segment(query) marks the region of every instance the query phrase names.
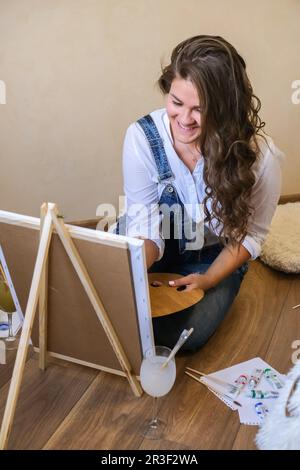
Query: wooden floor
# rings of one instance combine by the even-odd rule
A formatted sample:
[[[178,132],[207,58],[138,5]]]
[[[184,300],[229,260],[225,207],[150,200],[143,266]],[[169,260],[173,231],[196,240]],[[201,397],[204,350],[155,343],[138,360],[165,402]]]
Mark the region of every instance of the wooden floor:
[[[237,412],[233,412],[201,385],[189,379],[183,372],[186,365],[203,371],[210,372],[259,356],[281,372],[286,373],[292,365],[291,356],[294,351],[291,346],[294,340],[300,339],[300,309],[291,310],[292,306],[300,303],[300,275],[287,275],[272,270],[255,260],[251,265],[238,296],[230,312],[216,333],[197,354],[177,357],[177,378],[173,390],[165,397],[159,400],[159,414],[167,422],[166,439],[158,442],[145,440],[140,433],[143,420],[151,414],[151,398],[144,394],[141,399],[134,397],[125,379],[84,367],[62,362],[52,362],[45,372],[39,371],[37,359],[33,353],[29,354],[9,445],[11,449],[164,449],[170,450],[185,449],[255,449],[254,438],[258,427],[240,425]],[[9,365],[0,367],[0,415],[2,416],[10,378],[13,357],[9,357]]]

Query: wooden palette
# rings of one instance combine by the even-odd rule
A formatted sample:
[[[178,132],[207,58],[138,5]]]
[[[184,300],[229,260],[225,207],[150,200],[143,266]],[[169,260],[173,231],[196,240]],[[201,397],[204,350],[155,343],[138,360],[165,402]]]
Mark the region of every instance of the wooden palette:
[[[178,288],[169,286],[169,281],[178,279],[184,276],[179,274],[169,273],[149,273],[148,277],[150,297],[152,317],[158,317],[168,315],[179,311],[194,305],[204,297],[204,291],[201,289],[193,289],[192,291],[178,290]]]

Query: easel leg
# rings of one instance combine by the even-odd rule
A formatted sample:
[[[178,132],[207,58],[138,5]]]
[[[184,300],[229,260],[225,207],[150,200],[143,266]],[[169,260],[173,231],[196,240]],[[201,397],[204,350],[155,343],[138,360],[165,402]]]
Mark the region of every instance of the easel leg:
[[[28,300],[18,349],[10,386],[0,433],[0,449],[6,449],[12,426],[15,411],[26,360],[30,336],[36,310],[39,294],[40,285],[44,266],[47,259],[52,232],[52,221],[50,211],[48,206],[48,211],[45,219],[35,266]]]
[[[135,375],[134,375],[130,372],[129,374],[126,370],[125,372],[126,372],[127,379],[135,396],[140,398],[143,393],[141,386]]]
[[[45,370],[46,366],[47,354],[47,303],[48,281],[48,258],[47,256],[41,276],[40,288],[39,303],[39,369]],[[44,203],[41,207],[40,216],[40,222],[41,226],[40,231],[41,235],[46,215],[47,214],[48,204]]]

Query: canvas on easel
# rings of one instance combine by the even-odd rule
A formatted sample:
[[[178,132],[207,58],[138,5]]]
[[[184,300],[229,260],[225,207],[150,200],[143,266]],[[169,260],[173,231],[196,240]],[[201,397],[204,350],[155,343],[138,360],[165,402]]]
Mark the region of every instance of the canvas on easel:
[[[40,355],[47,350],[48,354],[68,360],[126,376],[135,394],[140,395],[140,387],[133,377],[138,375],[144,351],[153,345],[153,336],[144,248],[143,241],[79,227],[65,225],[54,204],[48,204],[41,219],[0,211],[0,241],[22,309],[26,307],[25,318],[22,334],[26,338],[31,332],[34,345],[40,347]],[[19,366],[20,372],[13,375],[11,387],[19,387],[26,347],[24,340],[18,351],[15,368]],[[40,326],[36,315],[33,319],[36,308],[39,299]],[[12,415],[16,404],[11,403]],[[11,402],[16,401],[12,394]],[[8,438],[4,434],[4,443]],[[32,322],[27,319],[32,315]]]
[[[23,315],[18,298],[13,285],[7,264],[5,258],[2,248],[0,243],[0,281],[4,281],[7,285],[10,291],[11,296],[13,300],[16,311],[16,315],[12,315],[12,335],[16,335],[20,329],[22,325],[23,319]],[[1,318],[0,321],[0,337],[5,338],[7,335],[6,328],[1,328]],[[1,311],[1,302],[0,304],[0,313]],[[7,329],[8,328],[8,324],[6,320]]]

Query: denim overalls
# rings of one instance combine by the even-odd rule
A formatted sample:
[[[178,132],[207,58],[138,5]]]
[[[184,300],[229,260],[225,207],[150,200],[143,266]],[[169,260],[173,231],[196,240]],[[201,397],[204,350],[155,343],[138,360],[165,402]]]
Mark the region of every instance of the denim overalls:
[[[186,239],[184,235],[184,221],[187,215],[184,209],[184,205],[181,201],[175,188],[172,184],[174,177],[170,167],[161,137],[151,116],[147,115],[138,121],[144,132],[150,145],[157,168],[159,182],[166,183],[159,201],[159,205],[165,204],[171,207],[176,202],[182,210],[181,227],[176,228],[181,232],[181,238],[174,238],[176,219],[171,213],[171,239],[165,239],[165,247],[164,254],[161,260],[153,264],[148,272],[172,272],[184,275],[195,273],[205,273],[214,260],[222,250],[223,246],[219,243],[196,251],[186,250]],[[245,273],[249,267],[247,262],[215,287],[206,291],[204,298],[198,303],[177,313],[153,319],[154,336],[156,344],[173,347],[183,329],[193,327],[194,331],[181,349],[185,350],[194,351],[203,345],[214,332],[225,316],[238,292]]]

